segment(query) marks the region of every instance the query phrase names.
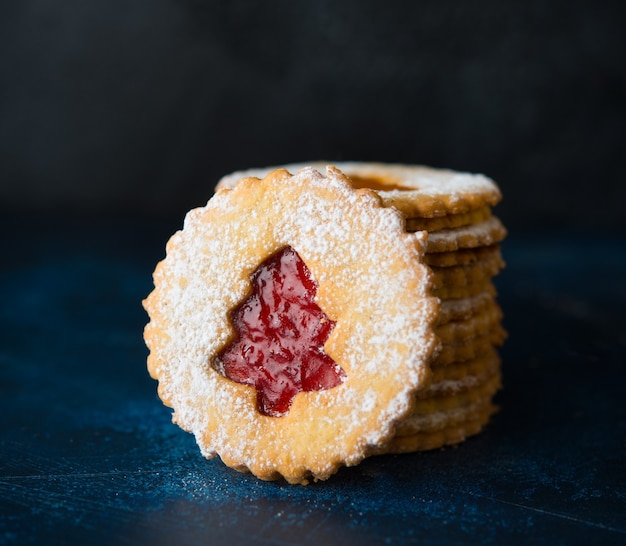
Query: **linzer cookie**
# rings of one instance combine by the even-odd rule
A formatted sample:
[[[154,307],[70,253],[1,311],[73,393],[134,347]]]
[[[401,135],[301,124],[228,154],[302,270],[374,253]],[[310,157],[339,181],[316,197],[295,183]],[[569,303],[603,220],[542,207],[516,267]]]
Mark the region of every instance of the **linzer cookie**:
[[[483,312],[476,314],[465,320],[447,322],[446,324],[439,324],[435,331],[442,344],[452,345],[466,342],[478,336],[486,335],[499,325],[502,319],[502,312],[498,304],[493,299]]]
[[[492,207],[500,201],[501,195],[496,184],[485,176],[417,166],[344,162],[335,164],[350,180],[353,187],[370,189],[378,193],[385,206],[396,208],[404,214],[406,231],[428,231],[428,244],[424,259],[434,273],[433,293],[441,302],[437,332],[441,338],[442,349],[432,364],[434,371],[451,369],[465,371],[467,362],[480,361],[495,352],[507,335],[501,324],[501,313],[495,302],[496,290],[492,280],[504,266],[499,245],[506,235],[506,230],[498,218],[492,215]],[[416,419],[412,417],[413,434],[410,442],[393,439],[386,452],[430,449],[460,441],[481,430],[494,410],[491,399],[499,386],[499,379],[482,402],[484,410],[479,417],[467,415],[464,424],[453,424],[440,420],[447,428],[436,433],[416,428]],[[217,187],[228,187],[244,175],[262,176],[269,169],[257,169],[226,176]],[[433,376],[434,385],[416,395],[420,400],[432,398],[442,387]],[[464,384],[473,384],[474,376],[466,371],[466,376],[456,378]],[[500,370],[500,360],[491,358],[491,367]],[[286,165],[288,170],[298,170],[303,164]],[[454,408],[455,415],[463,417],[463,408]],[[313,166],[319,167],[326,164],[314,161]],[[426,423],[428,418],[420,418],[419,423]]]
[[[440,308],[440,315],[438,324],[442,325],[452,321],[461,321],[466,320],[473,316],[482,312],[486,309],[491,307],[495,302],[493,294],[489,292],[484,292],[470,298],[442,301]]]
[[[498,323],[492,330],[485,334],[457,344],[453,343],[447,344],[442,344],[441,349],[431,366],[445,366],[461,362],[466,362],[483,355],[493,349],[501,347],[507,337],[507,331]]]
[[[430,390],[432,395],[434,390],[439,390],[448,382],[462,381],[469,377],[476,377],[491,373],[500,367],[500,358],[495,348],[491,348],[484,354],[471,360],[463,362],[457,362],[447,366],[441,366],[433,367],[431,383],[427,389],[421,391],[417,396],[424,397],[426,392]]]
[[[412,415],[418,391],[429,386],[429,365],[439,346],[433,330],[439,316],[439,304],[431,294],[432,273],[423,262],[427,236],[426,232],[407,233],[403,215],[395,208],[383,206],[383,200],[372,190],[354,188],[336,168],[328,167],[324,175],[309,167],[292,174],[285,170],[272,171],[261,179],[249,177],[218,191],[205,207],[189,211],[183,228],[168,241],[166,256],[154,271],[154,290],[143,303],[151,319],[145,329],[149,372],[159,383],[159,394],[164,403],[174,409],[173,421],[194,435],[204,457],[219,456],[228,466],[270,480],[282,477],[292,484],[327,478],[343,465],[353,465],[392,442],[398,424]]]
[[[472,387],[461,392],[451,393],[442,392],[431,393],[427,396],[417,398],[413,411],[411,416],[428,414],[434,411],[440,411],[458,407],[466,404],[475,402],[486,397],[491,397],[500,388],[501,376],[499,365],[496,373],[488,377],[484,382],[478,380],[479,384]]]
[[[450,267],[464,265],[469,265],[479,261],[497,259],[502,259],[499,245],[492,245],[468,249],[462,249],[454,251],[433,253],[426,254],[425,259],[426,263],[432,267]]]
[[[188,213],[183,229],[168,242],[167,255],[154,272],[155,289],[144,303],[151,319],[145,330],[150,374],[159,381],[159,393],[164,403],[174,409],[173,421],[194,434],[205,457],[219,456],[227,465],[268,480],[284,477],[290,484],[326,479],[343,465],[353,465],[369,455],[434,449],[457,443],[481,431],[497,408],[492,401],[501,384],[501,364],[497,349],[506,337],[492,279],[504,266],[499,245],[507,231],[491,210],[502,198],[496,183],[483,176],[417,166],[341,162],[334,167],[317,162],[237,172],[222,179],[207,206]]]
[[[422,230],[429,231],[436,231],[446,229],[455,228],[478,223],[485,221],[491,217],[492,213],[490,207],[486,206],[463,214],[454,214],[432,218],[424,218],[418,217],[408,218],[406,222],[406,227],[407,231],[418,231]]]
[[[403,213],[406,218],[433,218],[467,214],[482,209],[496,205],[501,199],[500,190],[494,182],[483,175],[458,172],[421,166],[392,164],[353,162],[332,163],[350,178],[352,186],[373,189],[380,195],[385,206],[395,207]],[[244,176],[263,176],[274,168],[267,168],[236,172],[223,178],[218,184],[218,188],[231,186]],[[316,162],[286,165],[285,168],[294,172],[306,165],[322,170],[330,163],[317,161]]]
[[[478,418],[493,407],[491,400],[491,396],[487,395],[477,400],[448,409],[444,409],[437,411],[432,411],[422,414],[417,414],[405,420],[402,426],[402,429],[398,429],[396,437],[411,436],[419,433],[439,431],[454,426],[458,426],[469,420],[473,421]]]
[[[498,218],[493,216],[481,223],[456,228],[446,229],[429,233],[427,252],[431,253],[448,252],[463,249],[470,249],[488,246],[501,242],[506,237],[506,230]]]
[[[452,285],[445,285],[434,288],[433,293],[443,301],[470,298],[485,292],[491,293],[495,297],[496,293],[496,289],[491,279],[488,278],[481,281],[465,285],[458,286]]]
[[[393,437],[388,444],[380,447],[378,451],[379,454],[399,454],[431,450],[460,443],[470,437],[480,433],[487,424],[491,416],[497,412],[497,407],[489,403],[482,413],[475,419],[469,418],[458,424],[450,426],[438,431],[423,431],[408,435],[400,436],[398,435]]]
[[[492,259],[488,259],[475,262],[470,265],[464,265],[445,267],[432,267],[434,278],[435,287],[460,286],[465,286],[478,283],[489,280],[499,273],[504,268],[504,263],[500,256],[496,255]]]

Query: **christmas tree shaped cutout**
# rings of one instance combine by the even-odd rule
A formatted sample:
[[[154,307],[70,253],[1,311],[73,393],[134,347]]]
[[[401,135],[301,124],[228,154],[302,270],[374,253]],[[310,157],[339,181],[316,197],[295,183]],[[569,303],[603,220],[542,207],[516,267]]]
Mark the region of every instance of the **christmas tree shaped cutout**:
[[[286,415],[295,396],[301,392],[326,390],[337,386],[344,381],[346,374],[324,350],[324,345],[335,325],[315,302],[317,285],[305,263],[293,248],[286,247],[262,263],[251,276],[252,292],[231,314],[230,318],[235,331],[235,337],[218,355],[219,367],[227,378],[239,383],[253,386],[257,392],[257,410],[263,415],[278,417]]]

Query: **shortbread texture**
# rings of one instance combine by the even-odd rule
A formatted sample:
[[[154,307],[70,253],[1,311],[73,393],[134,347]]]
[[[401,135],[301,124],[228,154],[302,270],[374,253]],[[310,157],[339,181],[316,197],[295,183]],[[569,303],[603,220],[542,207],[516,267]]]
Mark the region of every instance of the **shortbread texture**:
[[[465,215],[486,207],[496,205],[502,198],[501,192],[494,181],[482,174],[467,173],[416,165],[391,164],[364,162],[330,162],[353,180],[353,185],[372,186],[380,196],[385,206],[394,207],[403,213],[406,218],[435,218],[453,215]],[[218,184],[218,188],[229,187],[245,176],[262,176],[276,167],[269,167],[236,172],[222,178]],[[289,171],[294,172],[306,165],[297,163],[283,166]],[[320,160],[306,164],[322,170],[328,163]]]
[[[268,480],[284,477],[290,484],[326,479],[344,465],[353,466],[393,438],[396,424],[411,414],[417,391],[428,386],[430,365],[440,345],[433,329],[439,315],[439,301],[432,296],[432,272],[422,262],[428,240],[426,232],[407,233],[403,216],[396,208],[384,207],[380,197],[371,190],[353,188],[338,170],[329,166],[324,173],[306,167],[293,175],[281,168],[261,178],[247,177],[227,189],[218,190],[206,206],[189,212],[181,229],[167,243],[166,256],[154,272],[154,290],[143,303],[151,319],[145,330],[150,375],[159,381],[158,393],[165,404],[174,409],[173,421],[194,435],[204,457],[220,456],[227,465]],[[316,302],[336,325],[323,349],[348,375],[342,384],[329,390],[298,393],[287,415],[278,418],[261,415],[256,409],[254,388],[228,380],[214,366],[215,357],[235,335],[228,314],[251,292],[250,275],[269,256],[289,245],[301,256],[318,285]]]
[[[508,334],[501,324],[503,316],[496,299],[496,288],[492,280],[504,267],[500,246],[507,234],[505,227],[491,210],[502,198],[497,184],[484,175],[460,172],[417,165],[352,162],[334,163],[348,178],[353,188],[368,188],[376,192],[384,206],[398,210],[405,218],[406,232],[427,231],[428,237],[424,260],[434,274],[433,294],[441,300],[440,314],[435,332],[441,343],[441,350],[431,364],[432,372],[431,385],[417,393],[413,413],[397,425],[396,434],[388,443],[379,445],[377,453],[395,453],[433,449],[460,442],[481,431],[497,408],[492,399],[501,386],[501,362],[498,351]],[[273,167],[239,172],[223,177],[217,188],[229,187],[245,174],[261,176]],[[298,163],[285,166],[289,171],[299,169]],[[324,162],[311,162],[315,167]]]

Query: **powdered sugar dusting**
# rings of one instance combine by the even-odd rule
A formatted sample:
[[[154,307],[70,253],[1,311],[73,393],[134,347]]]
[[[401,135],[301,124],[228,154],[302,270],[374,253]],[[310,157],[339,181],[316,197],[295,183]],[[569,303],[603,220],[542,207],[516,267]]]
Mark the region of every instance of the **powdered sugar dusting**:
[[[463,213],[487,205],[493,206],[501,200],[500,190],[493,180],[481,174],[467,173],[416,165],[390,164],[359,162],[330,162],[314,161],[309,163],[296,163],[283,166],[291,172],[296,172],[307,165],[321,170],[327,165],[332,164],[347,175],[375,181],[378,186],[390,186],[389,190],[380,188],[376,190],[383,200],[384,206],[394,206],[403,212],[408,217],[421,217],[428,218]],[[277,167],[267,167],[235,172],[222,178],[218,184],[218,188],[232,187],[238,180],[246,176],[263,177]]]
[[[435,232],[429,233],[427,251],[432,253],[455,251],[459,249],[482,247],[492,245],[501,241],[506,237],[506,230],[500,220],[497,217],[493,216],[485,221],[480,223],[457,228],[445,229]]]
[[[486,412],[492,411],[491,400],[491,396],[486,396],[481,400],[457,407],[441,410],[426,414],[415,415],[408,418],[402,422],[400,428],[402,435],[406,435],[440,430],[452,426],[457,426],[468,421],[476,419],[482,414]]]
[[[166,257],[155,273],[155,290],[145,302],[151,317],[147,338],[151,352],[151,371],[160,381],[160,394],[175,410],[175,421],[194,434],[205,456],[219,455],[231,466],[246,468],[267,479],[279,472],[291,481],[302,481],[307,472],[325,479],[340,463],[355,464],[366,455],[367,449],[393,435],[393,424],[409,412],[412,393],[424,383],[437,342],[431,329],[437,316],[437,303],[430,295],[429,270],[421,264],[426,240],[425,233],[407,234],[399,211],[381,207],[378,196],[367,190],[354,191],[332,167],[323,175],[309,167],[292,176],[278,172],[263,180],[245,179],[232,190],[220,190],[204,208],[189,212],[182,230],[171,239]],[[254,389],[225,379],[211,364],[214,357],[233,335],[227,314],[249,293],[251,274],[266,257],[287,245],[296,249],[318,283],[318,305],[337,323],[324,349],[349,375],[343,384],[327,391],[299,393],[285,418],[262,417],[255,409]],[[389,388],[370,388],[381,382]]]

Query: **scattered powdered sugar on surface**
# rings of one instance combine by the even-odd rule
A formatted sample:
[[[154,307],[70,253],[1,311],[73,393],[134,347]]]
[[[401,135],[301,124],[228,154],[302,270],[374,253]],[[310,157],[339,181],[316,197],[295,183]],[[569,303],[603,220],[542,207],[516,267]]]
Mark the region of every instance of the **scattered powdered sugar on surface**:
[[[353,465],[365,456],[367,447],[392,435],[394,423],[409,412],[412,393],[426,381],[428,363],[437,345],[432,326],[437,314],[437,303],[430,295],[430,275],[421,258],[426,242],[424,233],[406,234],[402,217],[396,210],[382,207],[374,193],[351,189],[332,168],[325,177],[310,167],[291,177],[275,176],[262,181],[246,180],[232,190],[219,191],[205,207],[189,212],[183,230],[171,237],[166,257],[155,272],[155,289],[145,303],[151,317],[149,342],[153,372],[160,381],[160,393],[175,410],[174,420],[195,435],[205,457],[219,453],[225,461],[267,477],[278,471],[287,477],[309,470],[323,478],[341,462]],[[255,408],[253,388],[227,380],[212,366],[212,360],[233,334],[227,315],[250,291],[250,275],[264,259],[288,244],[300,254],[318,283],[318,304],[337,324],[326,345],[327,352],[349,374],[345,382],[332,390],[300,393],[285,418],[262,417]],[[381,382],[391,388],[371,388]]]

